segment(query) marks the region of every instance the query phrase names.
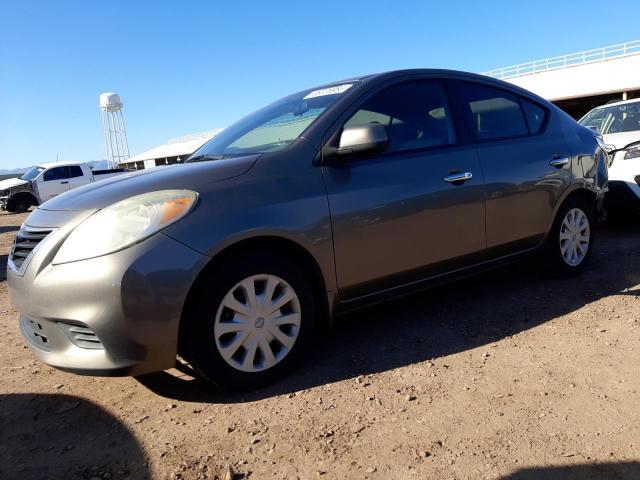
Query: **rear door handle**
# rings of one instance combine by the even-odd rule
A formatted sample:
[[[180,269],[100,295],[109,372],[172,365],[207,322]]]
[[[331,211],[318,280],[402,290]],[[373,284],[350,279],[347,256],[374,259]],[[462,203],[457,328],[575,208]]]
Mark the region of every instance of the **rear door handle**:
[[[66,181],[62,181],[61,184],[67,184],[70,182]]]
[[[549,162],[550,165],[556,167],[560,167],[565,165],[569,163],[569,158],[564,157],[562,158],[555,158]]]
[[[444,177],[443,181],[450,183],[461,183],[471,179],[473,176],[471,172],[459,172],[461,173],[456,173],[448,175],[449,176]]]

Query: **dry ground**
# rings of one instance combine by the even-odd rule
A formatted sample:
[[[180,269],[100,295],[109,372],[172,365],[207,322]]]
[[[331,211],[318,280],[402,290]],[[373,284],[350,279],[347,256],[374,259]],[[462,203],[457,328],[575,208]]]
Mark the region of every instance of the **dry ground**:
[[[138,378],[107,379],[76,376],[56,371],[36,361],[21,339],[2,273],[0,293],[0,478],[14,479],[47,478],[223,478],[520,479],[640,479],[640,225],[636,227],[608,227],[602,230],[591,265],[579,279],[548,280],[533,272],[530,264],[505,269],[343,317],[311,362],[283,382],[262,391],[239,396],[209,391],[202,383],[175,371]],[[3,264],[14,233],[25,216],[4,214],[0,216],[0,253]]]

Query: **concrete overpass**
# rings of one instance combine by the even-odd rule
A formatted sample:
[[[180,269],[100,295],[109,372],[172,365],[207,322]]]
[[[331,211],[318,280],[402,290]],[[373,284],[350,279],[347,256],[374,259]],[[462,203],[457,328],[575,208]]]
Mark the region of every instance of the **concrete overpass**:
[[[575,118],[579,118],[592,108],[612,100],[620,100],[640,97],[640,40],[622,44],[540,60],[492,70],[483,74],[504,80],[527,89],[551,101],[566,111]]]

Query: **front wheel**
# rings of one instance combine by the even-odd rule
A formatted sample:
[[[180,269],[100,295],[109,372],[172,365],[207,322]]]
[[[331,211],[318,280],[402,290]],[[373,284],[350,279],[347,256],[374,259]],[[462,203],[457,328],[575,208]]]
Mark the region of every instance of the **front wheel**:
[[[594,242],[593,221],[593,214],[588,202],[578,198],[573,198],[565,202],[558,212],[545,246],[545,259],[550,273],[559,276],[570,276],[580,273],[584,268],[591,254]]]
[[[14,200],[10,198],[7,202],[6,207],[6,211],[13,213],[24,213],[28,211],[31,206],[31,202],[24,199],[20,199]]]
[[[316,323],[315,300],[309,283],[298,267],[284,256],[269,254],[249,254],[228,260],[207,274],[197,286],[197,290],[191,299],[181,332],[181,353],[201,377],[223,388],[240,390],[255,389],[277,380],[298,363],[309,348],[313,338]]]

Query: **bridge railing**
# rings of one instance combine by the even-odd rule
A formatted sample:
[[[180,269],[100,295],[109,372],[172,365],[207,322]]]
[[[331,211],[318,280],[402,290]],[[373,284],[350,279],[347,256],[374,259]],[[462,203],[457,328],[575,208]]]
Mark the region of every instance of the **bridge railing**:
[[[593,63],[638,54],[640,54],[640,40],[619,44],[601,48],[544,59],[496,69],[485,72],[481,74],[500,79],[503,79],[551,70],[566,68],[583,64]]]

